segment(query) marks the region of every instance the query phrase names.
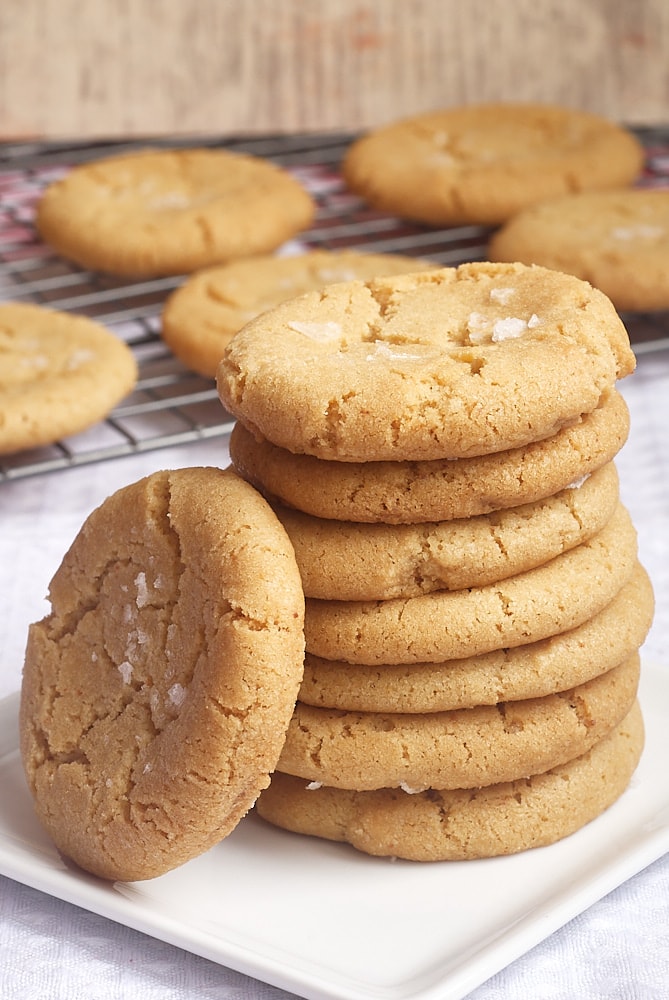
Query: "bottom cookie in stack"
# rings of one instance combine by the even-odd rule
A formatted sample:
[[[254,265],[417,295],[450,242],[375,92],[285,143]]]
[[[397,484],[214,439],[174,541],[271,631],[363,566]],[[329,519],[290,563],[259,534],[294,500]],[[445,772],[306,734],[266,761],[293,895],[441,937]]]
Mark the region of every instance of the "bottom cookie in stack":
[[[643,721],[637,702],[617,726],[582,755],[542,773],[484,787],[447,790],[433,789],[411,794],[397,787],[362,792],[308,784],[303,779],[276,772],[268,789],[263,792],[256,806],[259,815],[269,822],[290,831],[348,843],[369,855],[397,857],[418,861],[465,860],[510,854],[549,844],[570,835],[605,811],[624,792],[638,763],[644,744]]]

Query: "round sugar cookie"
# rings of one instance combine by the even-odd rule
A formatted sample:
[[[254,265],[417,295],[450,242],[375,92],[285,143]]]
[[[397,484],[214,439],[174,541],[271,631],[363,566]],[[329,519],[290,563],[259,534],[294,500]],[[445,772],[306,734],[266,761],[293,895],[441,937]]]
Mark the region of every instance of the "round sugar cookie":
[[[438,460],[412,463],[390,462],[347,463],[321,460],[308,455],[296,455],[252,434],[240,422],[234,425],[230,439],[230,455],[237,472],[264,493],[288,506],[320,518],[367,523],[408,524],[470,517],[539,500],[561,491],[612,460],[625,443],[629,432],[629,412],[623,397],[615,390],[605,395],[599,406],[550,438],[502,453],[461,460]]]
[[[361,664],[440,662],[530,643],[574,628],[604,609],[631,577],[637,560],[636,532],[626,509],[621,504],[598,535],[539,567],[497,583],[459,591],[438,591],[411,598],[360,602],[306,600],[305,619],[306,651],[322,658]]]
[[[320,458],[349,462],[452,459],[505,451],[547,437],[594,409],[619,378],[633,371],[635,362],[624,326],[608,299],[585,282],[550,270],[522,265],[479,263],[396,276],[334,284],[283,303],[247,324],[229,343],[218,370],[218,388],[224,407],[248,427],[282,448]]]
[[[268,160],[222,149],[195,148],[166,150],[150,150],[113,156],[78,166],[47,188],[37,206],[36,223],[40,236],[60,254],[86,268],[137,278],[186,273],[231,259],[271,251],[311,224],[316,209],[312,198],[293,176]]]
[[[138,375],[137,364],[129,347],[106,328],[87,318],[30,304],[5,302],[0,309],[0,455],[49,444],[82,431],[104,418],[122,398],[134,388]]]
[[[86,870],[107,879],[136,880],[163,874],[222,840],[251,807],[275,766],[293,708],[303,669],[303,598],[299,575],[289,541],[265,500],[231,471],[197,468],[156,473],[115,493],[88,517],[49,586],[52,613],[29,629],[20,706],[20,750],[39,819],[62,852]]]
[[[266,310],[286,300],[330,283],[422,270],[429,266],[429,262],[413,257],[388,254],[368,254],[345,251],[316,250],[295,256],[261,256],[234,261],[196,273],[167,298],[162,314],[161,335],[174,354],[189,368],[207,377],[214,377],[225,348],[232,337],[240,328]]]
[[[638,701],[620,724],[584,754],[544,773],[478,789],[432,790],[410,795],[399,788],[360,792],[324,787],[314,788],[302,779],[277,772],[257,802],[257,812],[266,822],[293,832],[347,843],[367,854],[422,862],[459,861],[506,855],[550,844],[576,832],[611,806],[626,790],[643,752],[645,730]]]
[[[575,275],[589,282],[606,294],[619,310],[669,310],[669,190],[624,189],[615,191],[572,194],[531,207],[516,215],[492,236],[488,249],[491,260],[534,263]]]
[[[538,104],[491,103],[449,108],[421,114],[380,127],[352,143],[341,168],[348,186],[380,211],[409,217],[437,227],[469,223],[496,225],[528,205],[573,191],[612,188],[630,184],[642,170],[644,155],[642,145],[631,132],[597,115],[558,106]]]
[[[551,769],[586,752],[624,718],[636,698],[640,670],[638,653],[632,654],[625,662],[577,687],[545,697],[452,711],[420,714],[344,712],[296,704],[276,770],[328,786],[361,791],[399,787],[412,791],[423,791],[428,788],[470,788],[516,780]]]
[[[419,713],[443,711],[542,697],[583,683],[613,668],[640,647],[645,640],[653,617],[654,599],[652,586],[645,570],[638,564],[631,578],[605,608],[589,620],[569,631],[527,645],[495,650],[485,654],[437,663],[358,665],[306,655],[304,676],[298,697],[303,704],[352,712]]]
[[[279,506],[274,508],[293,545],[306,597],[324,600],[361,601],[413,597],[438,590],[459,590],[493,583],[541,565],[592,537],[604,527],[617,506],[619,495],[618,477],[614,464],[610,462],[580,484],[533,503],[477,517],[413,525],[364,524],[326,520]]]

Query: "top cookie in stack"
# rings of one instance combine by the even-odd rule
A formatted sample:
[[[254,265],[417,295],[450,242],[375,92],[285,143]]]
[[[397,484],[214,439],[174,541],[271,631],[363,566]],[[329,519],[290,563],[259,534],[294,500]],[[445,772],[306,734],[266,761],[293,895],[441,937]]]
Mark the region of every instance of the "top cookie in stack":
[[[307,599],[305,677],[277,771],[257,806],[262,817],[292,830],[350,842],[369,853],[430,860],[508,853],[558,839],[594,817],[623,792],[640,754],[644,732],[637,708],[638,651],[650,623],[653,593],[637,560],[636,535],[619,498],[613,458],[626,439],[629,415],[614,385],[635,367],[626,332],[608,298],[575,278],[533,266],[482,263],[394,277],[336,284],[285,303],[252,322],[232,339],[218,371],[221,402],[239,419],[230,442],[235,469],[270,497],[293,542]],[[600,641],[611,620],[617,621],[615,642]]]

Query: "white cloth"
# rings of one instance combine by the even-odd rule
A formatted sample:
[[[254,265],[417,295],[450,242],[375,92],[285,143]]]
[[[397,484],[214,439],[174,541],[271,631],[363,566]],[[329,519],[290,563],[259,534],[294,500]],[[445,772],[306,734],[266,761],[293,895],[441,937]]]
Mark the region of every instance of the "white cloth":
[[[288,998],[288,994],[0,876],[0,997],[4,1000],[110,1000],[128,996],[136,1000],[220,1000]],[[474,991],[472,1000],[516,1000],[530,996],[549,1000],[662,1000],[669,997],[669,854],[645,869]],[[49,581],[87,514],[114,490],[156,469],[198,465],[227,465],[226,443],[216,439],[0,485],[0,698],[19,689],[27,626],[47,612],[45,597]],[[669,455],[666,432],[669,367],[669,352],[640,358],[637,374],[620,384],[633,415],[630,439],[617,459],[623,497],[638,530],[641,559],[653,580],[657,602],[656,618],[643,651],[644,658],[669,665]],[[2,801],[0,809],[11,809],[11,803]]]

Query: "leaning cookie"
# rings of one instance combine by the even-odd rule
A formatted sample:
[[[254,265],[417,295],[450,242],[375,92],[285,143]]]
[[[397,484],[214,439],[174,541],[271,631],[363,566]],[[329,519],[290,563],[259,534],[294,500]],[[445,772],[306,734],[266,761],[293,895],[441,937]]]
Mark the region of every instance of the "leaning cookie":
[[[545,697],[452,711],[420,714],[343,712],[296,704],[276,770],[329,786],[359,791],[397,787],[419,791],[429,788],[473,788],[512,780],[543,772],[586,752],[624,718],[636,698],[640,668],[636,651],[625,662],[577,687]]]
[[[268,160],[221,149],[195,148],[179,150],[150,150],[111,157],[78,166],[47,188],[37,206],[36,223],[40,236],[60,254],[86,268],[137,278],[188,273],[203,267],[244,256],[272,251],[311,223],[316,208],[312,198],[292,175]]]
[[[630,580],[604,609],[576,628],[530,644],[494,650],[489,653],[436,663],[357,665],[342,661],[328,660],[307,653],[299,701],[306,705],[356,712],[417,713],[444,711],[540,697],[579,685],[611,669],[641,647],[649,631],[654,609],[654,594],[648,575],[641,565],[637,565]]]
[[[617,191],[573,194],[529,208],[514,217],[492,236],[488,250],[491,259],[497,261],[519,261],[538,264],[572,274],[588,281],[607,295],[619,310],[669,310],[669,190],[624,189]]]
[[[548,269],[509,264],[478,263],[390,277],[334,284],[283,303],[247,324],[229,343],[218,370],[217,382],[223,406],[249,428],[284,449],[329,460],[351,462],[456,459],[510,450],[550,436],[595,408],[618,380],[635,369],[626,329],[607,297],[583,281]]]
[[[254,802],[275,767],[293,708],[303,669],[303,594],[292,548],[270,508],[254,490],[229,471],[194,468],[154,474],[115,493],[90,515],[53,578],[50,589],[51,614],[30,628],[24,668],[20,713],[20,750],[39,819],[61,851],[83,868],[107,879],[134,880],[160,875],[211,847],[229,833]]]
[[[105,417],[122,398],[134,388],[138,373],[136,361],[128,346],[103,326],[83,317],[30,304],[9,303],[0,305],[0,353],[3,359],[0,374],[0,455],[45,445],[85,430]]]
[[[319,518],[366,523],[408,524],[470,517],[541,500],[564,489],[611,461],[624,445],[629,432],[629,412],[623,397],[615,390],[605,395],[599,406],[553,436],[513,450],[468,459],[415,462],[371,462],[359,463],[324,461],[309,455],[297,455],[249,432],[241,423],[234,424],[230,439],[230,455],[237,472],[265,494],[284,504]]]
[[[626,509],[621,504],[598,535],[541,566],[498,583],[459,591],[438,591],[411,598],[359,602],[306,600],[305,621],[306,650],[322,658],[361,664],[440,662],[530,643],[573,629],[601,611],[630,579],[637,563],[637,535]]]
[[[451,108],[429,112],[378,128],[351,144],[341,168],[349,187],[379,210],[439,226],[469,223],[496,225],[528,205],[573,191],[606,189],[629,185],[643,169],[644,149],[631,132],[599,116],[569,108],[538,104],[493,103]]]
[[[427,261],[406,256],[387,254],[368,254],[345,251],[317,250],[294,256],[260,256],[235,261],[196,273],[167,298],[162,314],[161,335],[174,354],[189,368],[207,377],[214,377],[225,348],[234,334],[249,321],[268,309],[288,299],[331,283],[423,270],[430,265]]]
[[[276,771],[269,788],[263,792],[257,804],[257,813],[267,822],[293,832],[348,843],[364,853],[423,862],[465,860],[506,855],[550,844],[576,832],[611,806],[627,788],[641,756],[644,743],[644,728],[640,707],[636,702],[624,720],[585,754],[541,774],[483,788],[456,790],[433,790],[412,794],[397,788],[363,792],[315,786],[300,779]]]
[[[477,517],[413,525],[364,524],[321,519],[277,505],[274,509],[293,543],[306,597],[324,600],[361,601],[412,597],[438,590],[459,590],[493,583],[541,565],[599,533],[613,514],[619,499],[618,477],[614,464],[610,462],[581,483],[537,502]]]

